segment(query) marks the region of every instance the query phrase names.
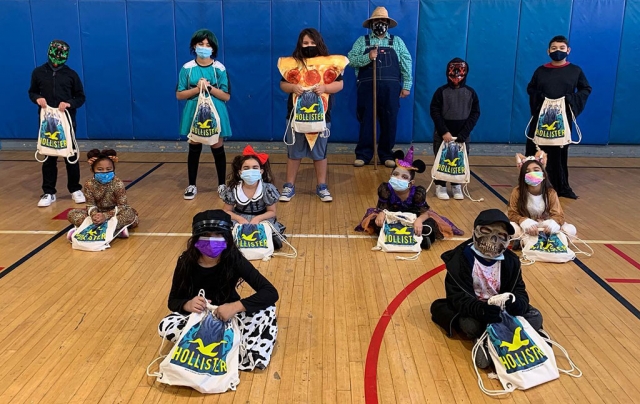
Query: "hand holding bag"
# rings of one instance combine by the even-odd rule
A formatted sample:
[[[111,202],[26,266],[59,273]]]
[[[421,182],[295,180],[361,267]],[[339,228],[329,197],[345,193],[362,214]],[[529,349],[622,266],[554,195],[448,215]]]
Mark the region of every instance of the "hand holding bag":
[[[74,164],[78,163],[79,154],[79,150],[68,110],[61,112],[58,108],[48,107],[40,109],[40,121],[38,137],[37,150],[35,154],[35,159],[41,163],[45,161],[49,156],[66,158],[69,163]],[[38,154],[46,156],[43,160],[38,159]],[[75,155],[75,160],[70,159]]]

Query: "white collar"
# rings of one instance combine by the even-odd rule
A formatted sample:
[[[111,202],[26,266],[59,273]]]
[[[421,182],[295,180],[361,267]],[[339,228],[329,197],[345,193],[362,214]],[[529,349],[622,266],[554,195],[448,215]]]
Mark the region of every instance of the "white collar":
[[[255,202],[263,198],[263,181],[259,180],[256,190],[252,198],[247,197],[242,187],[243,182],[239,183],[234,190],[234,194],[235,198],[237,204],[245,206],[252,202]]]

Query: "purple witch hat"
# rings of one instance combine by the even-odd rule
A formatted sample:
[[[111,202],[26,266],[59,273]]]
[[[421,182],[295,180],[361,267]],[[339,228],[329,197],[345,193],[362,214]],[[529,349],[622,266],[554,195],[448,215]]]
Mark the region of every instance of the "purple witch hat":
[[[411,146],[408,151],[406,155],[402,158],[398,158],[394,161],[396,161],[396,165],[403,168],[407,170],[412,170],[416,171],[420,170],[416,167],[414,167],[413,160],[414,148],[415,147]]]

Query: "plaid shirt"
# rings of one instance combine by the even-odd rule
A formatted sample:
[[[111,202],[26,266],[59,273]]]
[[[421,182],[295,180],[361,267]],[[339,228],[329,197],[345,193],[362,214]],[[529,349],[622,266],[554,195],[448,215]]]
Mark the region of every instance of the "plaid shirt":
[[[410,90],[412,86],[412,58],[404,42],[398,36],[394,36],[393,45],[392,47],[398,55],[399,62],[403,83],[403,89]],[[366,50],[365,37],[362,36],[357,39],[348,55],[349,63],[354,69],[357,77],[359,68],[368,65],[371,61],[365,51]],[[382,39],[379,38],[372,33],[369,33],[370,42],[371,46],[389,47],[390,34],[387,32]]]

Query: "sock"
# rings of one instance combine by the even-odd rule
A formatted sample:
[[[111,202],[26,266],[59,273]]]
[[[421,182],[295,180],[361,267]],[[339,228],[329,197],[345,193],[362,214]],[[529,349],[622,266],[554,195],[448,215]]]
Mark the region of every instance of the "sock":
[[[189,143],[188,162],[188,173],[189,185],[196,185],[197,174],[198,174],[199,161],[202,149],[202,144],[198,143],[195,144]]]
[[[224,145],[219,148],[211,148],[215,164],[218,177],[218,185],[225,184],[226,170],[226,154],[224,149]]]

